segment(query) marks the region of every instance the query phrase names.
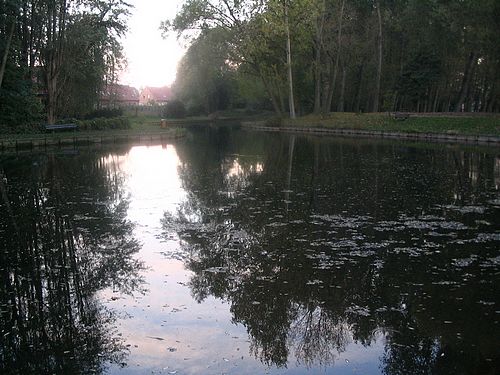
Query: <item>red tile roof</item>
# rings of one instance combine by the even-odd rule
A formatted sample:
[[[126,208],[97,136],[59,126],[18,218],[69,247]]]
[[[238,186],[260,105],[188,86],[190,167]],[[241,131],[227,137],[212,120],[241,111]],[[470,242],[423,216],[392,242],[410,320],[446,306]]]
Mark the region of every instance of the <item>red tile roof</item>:
[[[135,88],[130,86],[115,84],[107,86],[107,87],[103,93],[101,99],[103,101],[129,102],[131,103],[135,102],[138,103],[140,98],[139,91]]]
[[[171,87],[165,86],[163,87],[144,87],[141,91],[140,98],[141,96],[141,103],[145,104],[151,102],[165,102],[171,99],[172,95]]]

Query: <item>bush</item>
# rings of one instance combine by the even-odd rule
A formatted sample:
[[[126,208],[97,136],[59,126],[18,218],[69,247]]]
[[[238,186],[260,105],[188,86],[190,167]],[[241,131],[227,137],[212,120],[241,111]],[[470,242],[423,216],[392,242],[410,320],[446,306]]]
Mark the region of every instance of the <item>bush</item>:
[[[125,117],[117,117],[113,118],[99,118],[88,120],[83,120],[77,121],[80,130],[98,130],[121,129],[130,129],[131,125],[129,118]]]
[[[30,124],[25,124],[13,126],[5,125],[0,124],[0,135],[15,134],[34,134],[39,133],[42,129],[39,123],[32,123]]]
[[[190,117],[192,117],[204,115],[206,114],[204,107],[200,105],[195,105],[187,108],[187,115]]]
[[[19,128],[41,121],[43,118],[41,114],[42,112],[42,105],[37,100],[35,96],[27,89],[22,92],[15,92],[15,91],[2,88],[0,91],[0,123],[3,127],[8,128],[13,132],[20,132]]]
[[[265,121],[265,126],[268,127],[281,127],[283,124],[283,120],[281,117],[275,116],[270,118]]]
[[[101,109],[95,110],[91,112],[84,116],[85,121],[86,120],[92,119],[107,118],[114,118],[123,116],[124,112],[122,108],[103,108]]]
[[[59,119],[55,121],[55,124],[72,124],[77,123],[77,119],[73,118],[66,118],[62,119]]]
[[[173,118],[175,119],[182,118],[186,117],[186,109],[184,105],[181,101],[177,100],[172,100],[163,106],[162,111],[162,116],[168,118]]]

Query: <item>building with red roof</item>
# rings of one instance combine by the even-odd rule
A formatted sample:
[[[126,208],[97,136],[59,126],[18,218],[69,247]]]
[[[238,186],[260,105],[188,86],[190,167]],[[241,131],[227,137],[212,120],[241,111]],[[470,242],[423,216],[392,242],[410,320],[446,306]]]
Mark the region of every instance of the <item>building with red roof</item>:
[[[140,105],[151,105],[156,104],[160,105],[165,104],[170,100],[172,96],[172,92],[170,87],[166,86],[162,87],[145,87],[141,90],[140,95]]]
[[[112,84],[107,86],[103,93],[102,93],[100,102],[102,107],[118,107],[134,105],[138,105],[140,101],[140,95],[139,90],[133,87],[125,85],[116,84]]]

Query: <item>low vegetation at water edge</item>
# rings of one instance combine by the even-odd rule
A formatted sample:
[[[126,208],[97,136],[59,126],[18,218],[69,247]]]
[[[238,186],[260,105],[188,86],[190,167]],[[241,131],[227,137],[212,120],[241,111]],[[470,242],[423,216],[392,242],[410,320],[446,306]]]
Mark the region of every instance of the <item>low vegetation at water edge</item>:
[[[366,114],[344,113],[333,113],[327,116],[315,116],[313,115],[301,117],[294,120],[288,119],[283,119],[279,121],[275,118],[265,123],[268,126],[275,126],[324,127],[340,129],[348,129],[382,131],[420,133],[443,133],[473,135],[487,135],[500,136],[500,117],[493,116],[477,117],[445,117],[441,116],[429,117],[423,117],[411,116],[407,119],[403,120],[394,119],[390,114],[374,113]]]

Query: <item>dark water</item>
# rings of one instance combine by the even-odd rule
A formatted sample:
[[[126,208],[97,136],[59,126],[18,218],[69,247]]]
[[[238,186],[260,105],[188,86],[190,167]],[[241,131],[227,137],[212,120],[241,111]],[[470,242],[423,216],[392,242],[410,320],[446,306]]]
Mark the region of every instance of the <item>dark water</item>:
[[[248,133],[223,128],[197,131],[175,144],[0,155],[0,374],[30,374],[117,373],[134,374],[499,374],[500,366],[500,150],[454,146]]]

